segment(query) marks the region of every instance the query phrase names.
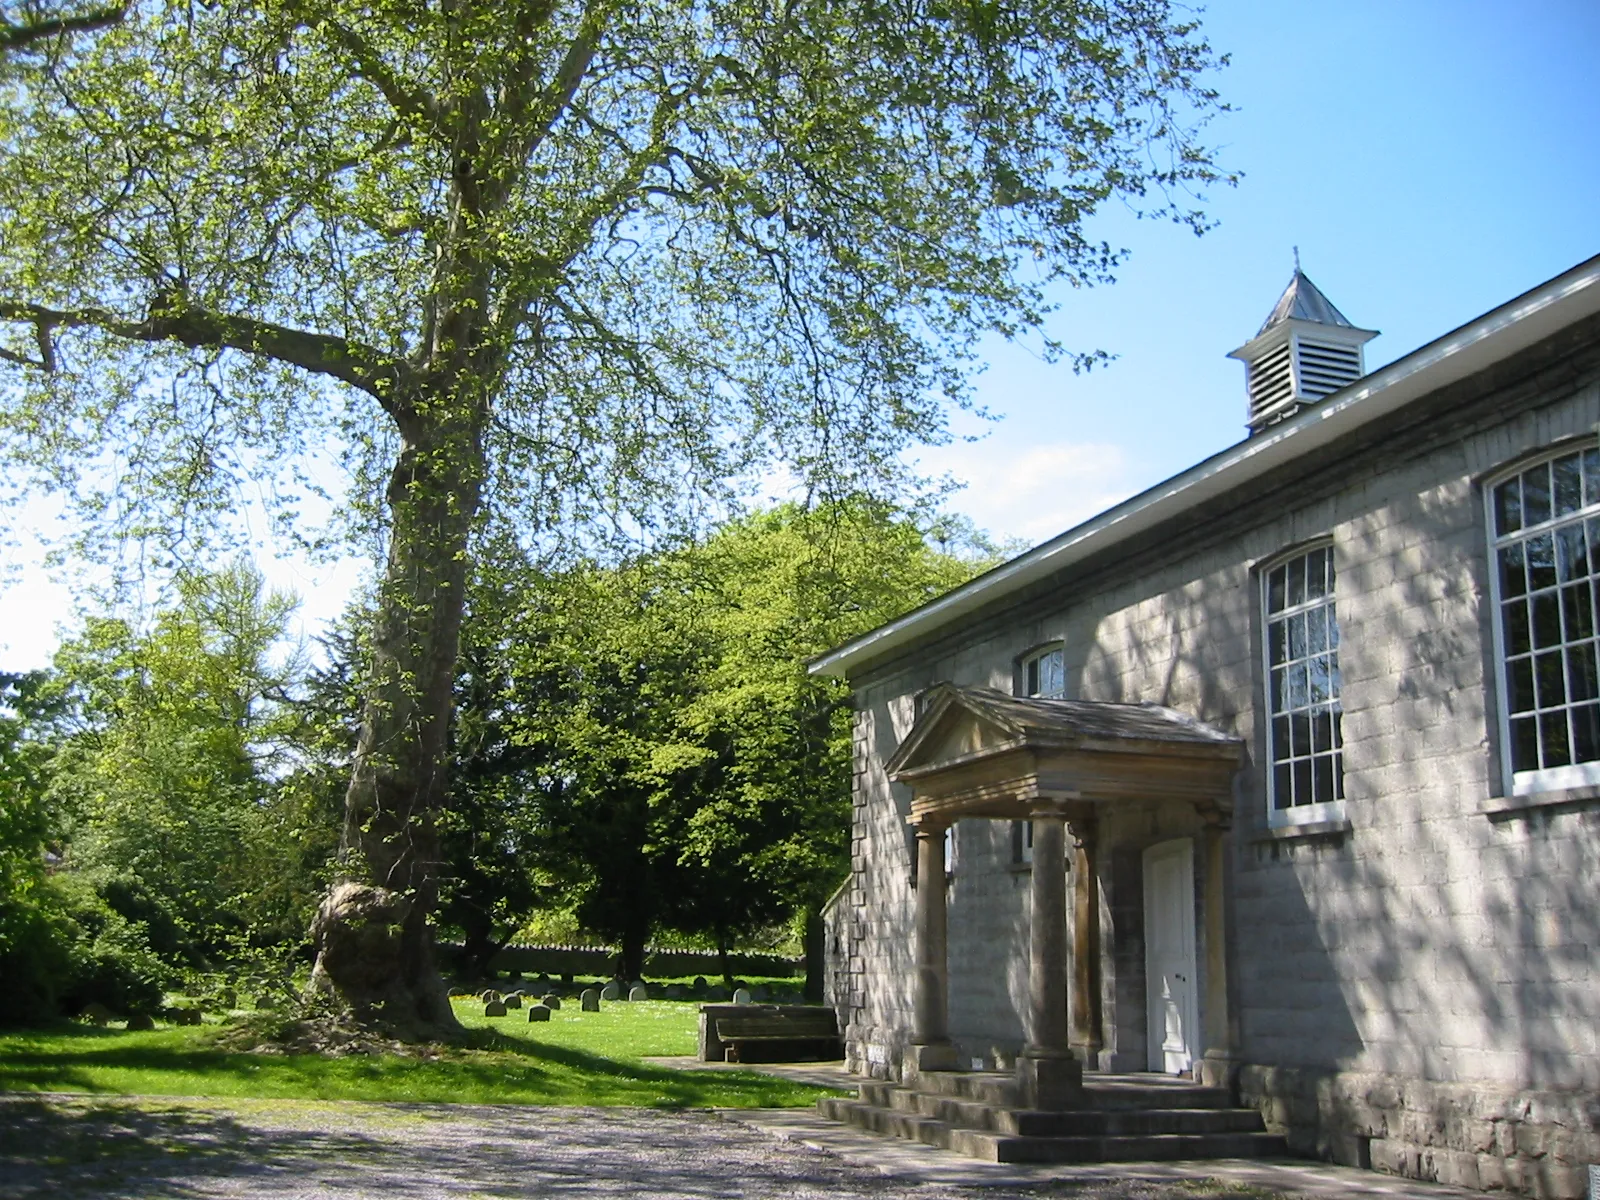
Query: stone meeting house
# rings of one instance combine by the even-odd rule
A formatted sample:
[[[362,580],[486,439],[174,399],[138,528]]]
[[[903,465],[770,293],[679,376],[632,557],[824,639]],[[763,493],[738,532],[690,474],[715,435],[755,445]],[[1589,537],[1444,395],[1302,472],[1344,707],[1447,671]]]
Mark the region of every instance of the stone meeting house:
[[[814,660],[811,671],[848,680],[854,703],[853,873],[828,907],[828,985],[853,1071],[894,1082],[950,1071],[1014,1072],[1025,1107],[1066,1108],[1096,1074],[1161,1073],[1227,1089],[1299,1153],[1426,1178],[1537,1195],[1581,1196],[1600,1152],[1600,287],[1598,256],[1368,375],[1362,353],[1367,339],[1299,270],[1257,335],[1231,354],[1245,365],[1249,434],[1237,444],[923,606]]]

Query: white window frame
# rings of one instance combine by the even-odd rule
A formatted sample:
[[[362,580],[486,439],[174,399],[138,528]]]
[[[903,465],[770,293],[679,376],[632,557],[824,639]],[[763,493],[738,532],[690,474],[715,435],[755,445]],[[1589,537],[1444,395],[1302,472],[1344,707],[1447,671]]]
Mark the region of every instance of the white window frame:
[[[1490,588],[1490,617],[1494,662],[1494,677],[1502,782],[1506,795],[1523,796],[1578,787],[1600,785],[1600,759],[1523,771],[1515,771],[1511,703],[1502,590],[1501,550],[1515,541],[1527,541],[1527,524],[1510,535],[1500,535],[1497,528],[1495,495],[1500,486],[1534,468],[1586,451],[1600,457],[1593,436],[1554,446],[1526,458],[1488,478],[1482,487]],[[1552,487],[1552,518],[1533,527],[1536,531],[1550,531],[1600,517],[1600,499],[1560,518],[1553,515],[1555,501]],[[1563,648],[1571,644],[1565,638],[1566,613],[1562,612]],[[1575,706],[1569,701],[1560,707],[1566,712]],[[1600,584],[1600,575],[1589,575],[1596,584]],[[1557,596],[1561,587],[1558,575]]]
[[[1261,615],[1262,708],[1265,745],[1265,794],[1269,827],[1286,827],[1344,820],[1346,816],[1346,800],[1343,795],[1328,801],[1279,808],[1277,802],[1276,769],[1273,728],[1275,716],[1272,695],[1271,629],[1273,623],[1326,604],[1332,605],[1335,626],[1338,619],[1338,572],[1333,563],[1333,539],[1329,537],[1303,544],[1273,557],[1258,568],[1258,610]],[[1270,611],[1270,580],[1272,573],[1319,550],[1326,552],[1333,577],[1333,589],[1315,605],[1303,603],[1275,614]],[[1341,729],[1336,762],[1336,791],[1344,793],[1344,759]],[[1339,703],[1339,716],[1343,713],[1342,688],[1334,697]]]

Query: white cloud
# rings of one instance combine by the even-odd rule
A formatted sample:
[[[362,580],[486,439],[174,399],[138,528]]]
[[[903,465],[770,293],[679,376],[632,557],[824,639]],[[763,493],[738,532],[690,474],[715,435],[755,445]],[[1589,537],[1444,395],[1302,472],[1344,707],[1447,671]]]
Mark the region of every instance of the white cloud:
[[[1008,445],[996,439],[926,450],[919,464],[924,471],[945,472],[968,486],[952,498],[949,507],[967,514],[981,527],[1000,537],[1018,537],[1037,545],[1134,494],[1140,486],[1125,448],[1113,443],[1040,442],[1029,446]]]

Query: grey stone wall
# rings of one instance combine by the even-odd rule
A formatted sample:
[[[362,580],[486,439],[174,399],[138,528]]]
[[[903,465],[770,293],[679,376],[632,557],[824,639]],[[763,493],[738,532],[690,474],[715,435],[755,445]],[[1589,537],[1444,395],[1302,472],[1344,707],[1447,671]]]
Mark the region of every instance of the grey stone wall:
[[[1064,642],[1070,694],[1089,699],[1160,702],[1243,736],[1249,759],[1239,778],[1230,867],[1230,979],[1245,1091],[1300,1150],[1414,1175],[1548,1195],[1571,1195],[1578,1163],[1600,1161],[1600,798],[1580,792],[1542,798],[1551,803],[1490,816],[1484,810],[1501,791],[1482,478],[1566,438],[1592,436],[1600,408],[1600,354],[1562,352],[1444,405],[1424,429],[1327,455],[1270,496],[1242,497],[1236,513],[1030,594],[856,680],[855,930],[848,1043],[853,1066],[890,1072],[910,1026],[914,903],[904,819],[908,801],[881,768],[911,724],[913,695],[940,680],[1010,689],[1017,656],[1056,637]],[[1347,824],[1309,837],[1267,828],[1263,773],[1258,564],[1317,537],[1333,540],[1342,649]],[[1019,1042],[1026,975],[1027,876],[1012,869],[1008,829],[962,822],[950,890],[951,1027],[965,1057],[989,1057]],[[1143,961],[1139,851],[1160,839],[1193,835],[1199,825],[1155,800],[1102,818],[1103,1001],[1107,1019],[1105,1069],[1143,1068]]]

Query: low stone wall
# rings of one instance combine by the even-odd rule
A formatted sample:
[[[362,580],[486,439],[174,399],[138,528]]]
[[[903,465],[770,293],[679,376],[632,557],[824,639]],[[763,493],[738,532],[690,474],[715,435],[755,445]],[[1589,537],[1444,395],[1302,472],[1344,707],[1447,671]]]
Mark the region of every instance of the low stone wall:
[[[555,975],[609,976],[615,970],[619,956],[618,949],[601,946],[513,946],[500,950],[489,962],[492,970]],[[703,975],[710,979],[721,979],[720,960],[715,952],[664,950],[646,952],[642,971],[647,978]],[[804,960],[736,952],[729,957],[735,975],[791,978],[804,976]],[[460,949],[454,943],[443,943],[440,950],[448,958]]]
[[[1291,1152],[1418,1179],[1555,1200],[1580,1200],[1588,1195],[1588,1164],[1600,1162],[1600,1093],[1517,1091],[1486,1083],[1437,1083],[1391,1075],[1246,1065],[1240,1073],[1241,1101],[1260,1110],[1270,1130],[1285,1135]]]

